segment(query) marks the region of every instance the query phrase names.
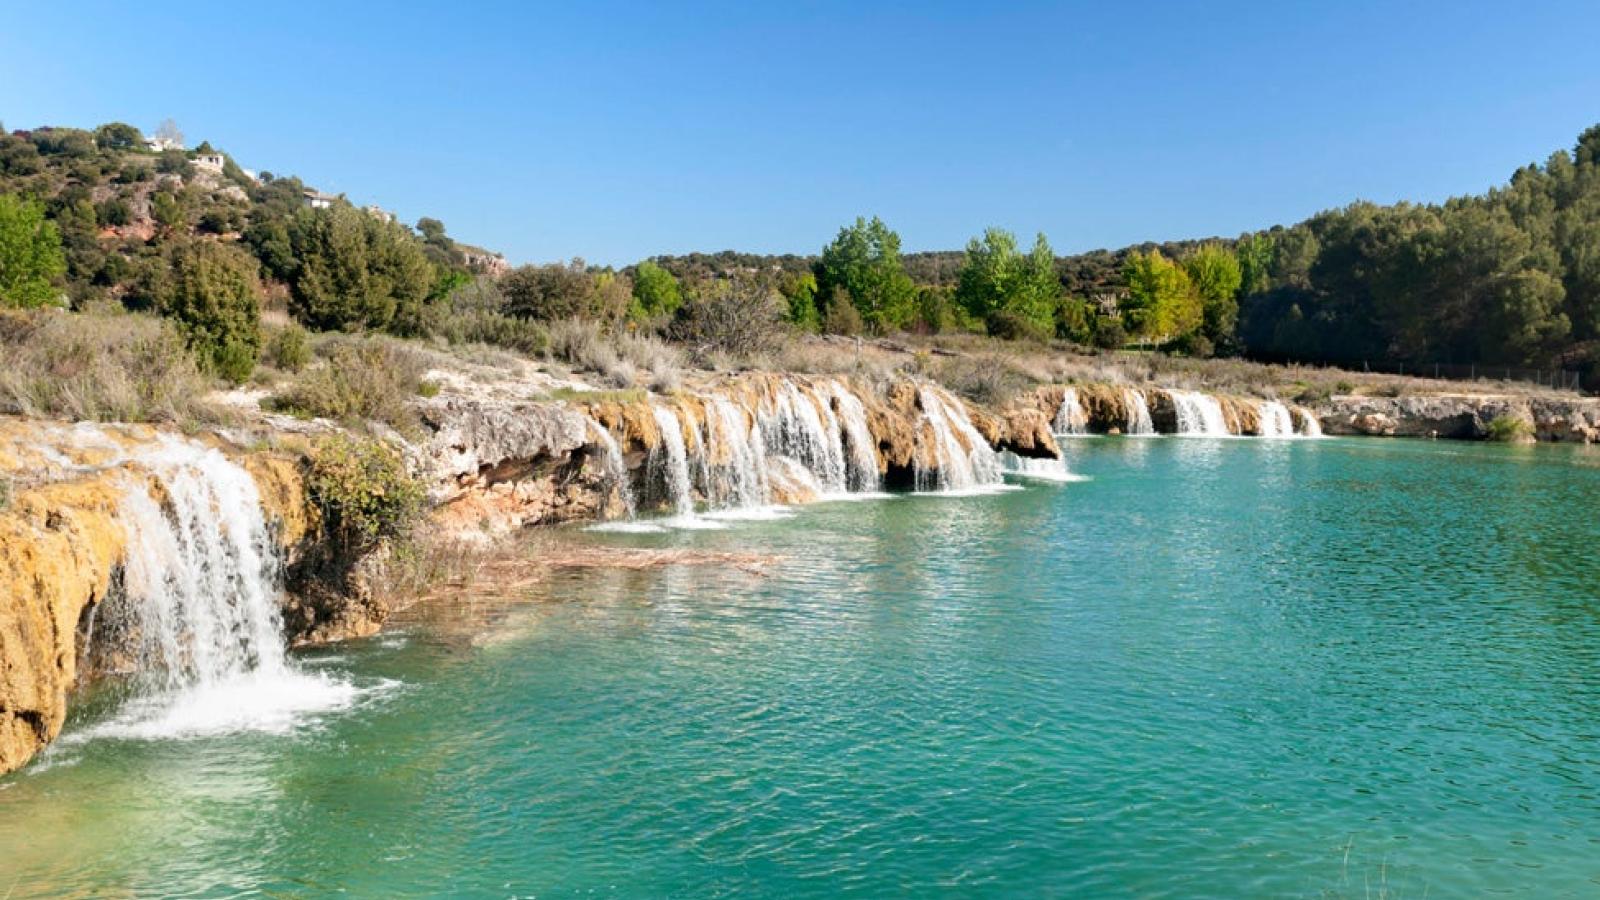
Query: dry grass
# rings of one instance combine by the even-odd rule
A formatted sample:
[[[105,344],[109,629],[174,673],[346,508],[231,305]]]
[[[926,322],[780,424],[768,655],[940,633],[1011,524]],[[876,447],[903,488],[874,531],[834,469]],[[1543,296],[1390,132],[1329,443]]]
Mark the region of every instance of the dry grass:
[[[654,336],[626,333],[606,334],[595,321],[573,319],[552,323],[549,329],[550,339],[549,351],[552,356],[579,369],[601,375],[611,387],[630,388],[645,380],[656,391],[676,388],[681,380],[683,357],[679,349]]]
[[[30,311],[6,311],[0,317],[0,411],[28,416],[82,420],[177,423],[186,427],[228,421],[227,412],[203,401],[215,383],[202,373],[174,328],[162,319],[140,314],[79,314],[53,310]]]
[[[419,346],[390,338],[340,336],[323,339],[316,351],[323,361],[307,369],[301,376],[265,403],[269,408],[309,418],[324,418],[358,427],[378,421],[406,434],[414,434],[420,425],[411,401],[431,386],[422,377],[435,360],[434,354]]]

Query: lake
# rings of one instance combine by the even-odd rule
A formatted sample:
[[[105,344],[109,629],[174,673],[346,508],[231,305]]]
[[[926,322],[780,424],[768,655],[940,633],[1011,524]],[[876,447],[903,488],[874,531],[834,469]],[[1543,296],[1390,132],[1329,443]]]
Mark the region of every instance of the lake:
[[[115,727],[125,702],[114,685],[95,689],[75,709],[63,739],[25,770],[0,779],[0,895],[358,895],[991,895],[1403,897],[1481,895],[1548,897],[1600,895],[1600,451],[1378,440],[1091,439],[1066,440],[1071,468],[1089,480],[971,497],[909,496],[808,506],[783,519],[647,535],[562,531],[559,541],[619,547],[673,547],[772,555],[765,564],[562,571],[502,601],[423,610],[380,637],[297,654],[298,690],[328,689],[337,702],[240,730],[165,733]]]

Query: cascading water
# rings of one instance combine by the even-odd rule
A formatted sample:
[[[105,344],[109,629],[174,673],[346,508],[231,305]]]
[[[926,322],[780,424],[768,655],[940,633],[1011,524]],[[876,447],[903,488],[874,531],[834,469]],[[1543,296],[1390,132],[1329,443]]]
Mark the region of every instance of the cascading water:
[[[760,433],[759,424],[747,422],[744,413],[730,401],[720,396],[713,396],[707,400],[707,413],[702,434],[700,464],[702,492],[714,508],[752,509],[768,505],[771,494],[766,462],[765,440]],[[712,463],[712,447],[725,447],[726,463],[719,465]]]
[[[684,520],[691,520],[694,516],[694,501],[686,447],[681,423],[674,410],[659,404],[652,404],[652,413],[662,437],[659,447],[652,454],[651,467],[660,469],[668,499],[677,517]]]
[[[1143,436],[1152,435],[1156,433],[1146,400],[1142,392],[1136,389],[1129,388],[1124,390],[1125,403],[1127,410],[1127,417],[1125,434],[1135,436]]]
[[[1088,477],[1071,472],[1064,458],[1024,458],[1005,450],[999,454],[1004,473],[1013,477],[1032,480],[1062,483],[1086,481]]]
[[[116,718],[83,734],[141,738],[175,737],[242,730],[285,731],[303,714],[347,705],[358,692],[352,685],[297,671],[287,659],[279,608],[281,563],[252,476],[217,450],[165,435],[150,449],[129,455],[130,470],[119,515],[127,537],[120,589],[97,610],[85,638],[84,653],[122,658],[133,669],[139,693]]]
[[[619,445],[614,436],[603,425],[591,418],[588,423],[604,451],[603,461],[607,478],[614,484],[619,498],[624,506],[625,518],[632,520],[636,514],[636,501],[633,493],[628,470]]]
[[[1052,429],[1054,433],[1061,435],[1082,435],[1088,433],[1088,417],[1081,403],[1076,388],[1068,387],[1064,390],[1062,402],[1053,420]]]
[[[1319,438],[1323,436],[1319,420],[1308,410],[1302,408],[1299,433],[1302,437]]]
[[[792,382],[785,381],[777,392],[775,407],[763,423],[763,430],[767,439],[769,452],[794,459],[815,477],[817,494],[841,494],[847,490],[846,471],[843,444],[838,428],[825,425],[825,419],[833,419],[831,411],[816,402]]]
[[[1295,436],[1294,424],[1289,409],[1282,403],[1275,400],[1262,401],[1258,406],[1258,435],[1267,438],[1283,438]]]
[[[1172,400],[1176,414],[1177,433],[1181,435],[1224,436],[1229,434],[1220,404],[1216,398],[1196,391],[1168,390],[1167,394]]]
[[[849,489],[856,492],[869,493],[878,491],[881,485],[878,450],[867,421],[866,410],[860,399],[835,381],[831,386],[831,394],[845,441],[848,470]]]
[[[923,463],[924,454],[919,446],[915,476],[917,489],[961,492],[1003,484],[1003,475],[998,456],[972,424],[963,406],[939,389],[924,385],[919,392],[919,402],[932,443],[928,449],[937,465],[931,472]]]

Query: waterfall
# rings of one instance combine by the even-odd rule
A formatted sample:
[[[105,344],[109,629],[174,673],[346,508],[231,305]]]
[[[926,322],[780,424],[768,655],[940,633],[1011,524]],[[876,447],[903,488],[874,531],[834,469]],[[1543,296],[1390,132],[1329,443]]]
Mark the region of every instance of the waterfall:
[[[628,470],[619,445],[610,431],[591,417],[588,424],[599,440],[604,453],[603,461],[607,478],[614,484],[617,492],[625,507],[625,517],[630,520],[636,516],[636,503],[633,493]]]
[[[1175,407],[1177,423],[1176,430],[1179,435],[1225,436],[1229,434],[1220,404],[1215,397],[1194,391],[1168,390],[1167,393]]]
[[[708,398],[701,448],[702,490],[712,507],[749,509],[767,505],[770,501],[770,487],[767,470],[765,442],[758,424],[747,422],[744,413],[730,401],[720,396]],[[724,466],[713,466],[710,462],[714,455],[710,448],[725,447],[728,461]]]
[[[1125,430],[1125,434],[1139,436],[1156,434],[1146,399],[1141,391],[1130,388],[1124,390],[1125,404],[1127,408],[1127,418]]]
[[[1319,421],[1313,413],[1302,407],[1299,434],[1304,437],[1313,438],[1319,438],[1323,436]]]
[[[937,467],[930,472],[924,464],[925,453],[920,446],[917,455],[915,479],[918,490],[959,491],[963,492],[1004,483],[998,456],[972,424],[963,406],[940,389],[925,385],[919,389],[919,402],[932,444],[927,449]],[[918,439],[920,444],[923,435],[919,432]]]
[[[164,738],[244,730],[286,731],[301,714],[349,705],[357,692],[350,684],[298,672],[287,659],[279,608],[281,563],[251,475],[216,449],[164,435],[151,447],[129,455],[129,475],[118,513],[127,541],[120,585],[93,615],[83,651],[125,661],[133,670],[139,690],[118,716],[77,736],[108,735],[127,738]]]
[[[1087,416],[1074,387],[1068,387],[1064,390],[1062,402],[1053,420],[1052,430],[1057,434],[1066,435],[1080,435],[1088,433],[1088,421]]]
[[[662,441],[656,451],[652,452],[651,467],[661,469],[668,498],[677,517],[690,521],[694,516],[694,501],[686,447],[681,423],[675,412],[663,405],[652,403],[652,413],[662,437]]]
[[[1258,423],[1257,434],[1262,437],[1273,438],[1293,437],[1295,432],[1291,414],[1284,404],[1275,400],[1262,401],[1258,406]]]
[[[1087,481],[1089,476],[1076,474],[1070,471],[1064,458],[1024,458],[1008,451],[1004,451],[999,454],[1004,473],[1014,477],[1032,480],[1060,483]]]
[[[776,404],[762,425],[767,441],[769,452],[795,459],[813,475],[820,493],[840,494],[846,491],[847,485],[843,442],[835,423],[824,421],[833,419],[832,411],[786,379],[777,393]]]
[[[832,382],[831,392],[840,425],[845,438],[848,467],[849,490],[866,493],[876,492],[882,486],[878,452],[868,424],[865,408],[860,399],[836,382]]]

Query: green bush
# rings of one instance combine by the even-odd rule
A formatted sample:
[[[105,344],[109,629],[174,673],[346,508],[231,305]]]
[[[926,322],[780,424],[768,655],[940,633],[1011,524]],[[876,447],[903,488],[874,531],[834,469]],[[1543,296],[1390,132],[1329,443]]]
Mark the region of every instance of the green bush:
[[[1502,415],[1496,417],[1488,423],[1486,437],[1488,441],[1509,443],[1523,441],[1532,436],[1533,432],[1531,425],[1524,419],[1508,415]]]
[[[990,335],[1006,340],[1024,340],[1042,343],[1047,342],[1050,336],[1040,324],[1032,318],[1010,309],[996,309],[989,312],[985,318],[985,328]]]
[[[321,514],[322,526],[335,558],[348,560],[376,548],[383,541],[405,543],[425,508],[426,494],[422,483],[410,473],[401,455],[384,443],[374,440],[360,440],[336,433],[316,443],[307,462],[306,484],[309,498]]]
[[[308,334],[305,329],[297,324],[291,324],[274,331],[263,347],[262,360],[273,367],[285,372],[298,373],[311,361],[311,349]]]

